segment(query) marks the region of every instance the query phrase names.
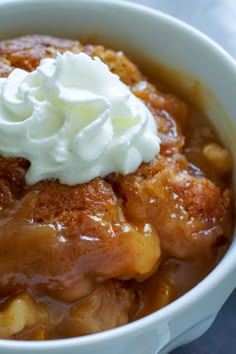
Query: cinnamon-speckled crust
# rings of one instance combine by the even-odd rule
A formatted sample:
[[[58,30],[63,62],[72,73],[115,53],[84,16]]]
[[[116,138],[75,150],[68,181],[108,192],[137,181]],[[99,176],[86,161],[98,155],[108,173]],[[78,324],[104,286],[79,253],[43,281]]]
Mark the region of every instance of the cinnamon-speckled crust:
[[[2,263],[0,269],[0,294],[10,294],[15,291],[28,289],[42,293],[42,289],[61,299],[77,299],[90,293],[93,288],[97,278],[108,279],[116,278],[124,280],[129,279],[146,279],[156,268],[160,255],[159,240],[155,231],[150,227],[146,231],[144,223],[128,223],[124,216],[120,203],[114,193],[110,184],[101,179],[95,179],[89,183],[72,187],[53,182],[46,182],[36,185],[25,192],[24,197],[14,203],[14,198],[8,196],[11,207],[11,211],[2,216],[2,227],[0,227],[0,258]],[[9,184],[7,192],[10,196]],[[37,249],[37,253],[31,250]]]
[[[110,70],[119,76],[121,80],[133,90],[134,94],[143,100],[149,107],[152,111],[157,121],[159,127],[159,131],[163,136],[163,141],[169,136],[169,143],[172,138],[182,141],[178,145],[183,145],[183,136],[178,136],[181,132],[181,125],[186,120],[187,114],[187,105],[175,96],[168,94],[163,94],[156,89],[154,85],[150,84],[134,63],[133,63],[125,56],[123,52],[116,52],[110,49],[107,49],[100,45],[83,45],[78,41],[64,39],[60,39],[48,36],[26,36],[10,40],[0,41],[0,71],[3,65],[3,72],[2,76],[6,76],[15,67],[24,69],[28,71],[34,70],[39,64],[41,59],[48,57],[55,57],[58,52],[62,53],[68,50],[78,54],[81,50],[89,55],[98,57],[109,66]]]
[[[155,272],[165,259],[177,259],[186,263],[188,267],[193,260],[192,270],[197,259],[202,269],[206,267],[205,276],[210,269],[209,263],[215,264],[216,248],[223,243],[229,242],[232,234],[232,196],[224,181],[221,188],[203,176],[204,172],[190,164],[185,155],[185,133],[189,118],[188,105],[175,95],[160,92],[122,52],[116,52],[99,45],[82,45],[79,41],[34,35],[10,40],[0,41],[0,77],[6,77],[16,67],[31,71],[37,67],[42,58],[53,57],[68,50],[77,53],[83,51],[92,56],[99,56],[109,67],[150,109],[157,123],[161,144],[161,153],[150,162],[141,165],[135,173],[125,176],[118,174],[111,174],[104,179],[98,178],[88,183],[75,186],[62,185],[55,181],[43,181],[32,186],[26,186],[24,176],[30,164],[24,159],[0,157],[0,299],[21,290],[37,297],[48,296],[71,305],[66,307],[50,299],[49,310],[57,305],[58,318],[64,318],[64,322],[50,325],[43,328],[34,324],[34,330],[17,334],[13,338],[40,339],[87,334],[121,325],[131,320],[130,314],[138,306],[148,313],[148,305],[140,302],[146,287],[139,287],[139,301],[134,289],[124,281],[132,279],[142,281]],[[200,145],[197,154],[199,161],[203,161]],[[152,304],[153,309],[160,307],[160,303],[167,303],[160,300],[157,304]]]
[[[80,43],[77,41],[62,39],[58,39],[53,37],[47,36],[42,36],[36,35],[34,36],[26,36],[15,39],[6,40],[0,42],[0,62],[3,62],[3,60],[7,60],[12,68],[16,67],[30,71],[34,70],[39,64],[41,59],[48,57],[55,57],[56,53],[58,52],[62,53],[68,50],[75,52],[79,52],[81,49]]]
[[[219,187],[215,186],[211,181],[205,178],[199,178],[191,175],[187,162],[182,155],[175,155],[171,161],[167,161],[162,155],[148,164],[143,164],[138,171],[128,176],[122,176],[118,175],[111,180],[116,186],[118,192],[125,199],[124,206],[125,214],[128,220],[132,220],[147,221],[154,225],[159,235],[161,243],[161,249],[164,254],[181,259],[192,259],[202,257],[207,257],[212,258],[212,249],[217,240],[223,238],[230,240],[232,233],[232,216],[229,212],[231,203],[231,194],[229,190],[222,192]]]
[[[161,155],[148,164],[143,164],[135,173],[128,176],[112,175],[107,178],[107,182],[98,179],[87,184],[73,187],[62,186],[56,182],[42,182],[28,189],[24,182],[24,173],[28,166],[27,162],[22,163],[22,159],[2,159],[2,174],[7,176],[8,189],[12,189],[13,195],[16,189],[21,190],[24,195],[35,190],[40,190],[32,203],[32,215],[28,218],[33,218],[34,222],[46,224],[59,223],[66,228],[64,232],[68,234],[68,227],[72,234],[87,235],[91,237],[106,237],[109,233],[109,228],[114,229],[113,225],[121,223],[118,215],[124,214],[122,223],[127,223],[127,230],[132,223],[136,224],[149,222],[154,226],[161,239],[163,251],[171,256],[180,257],[192,257],[203,252],[208,252],[218,237],[229,235],[227,228],[228,216],[227,211],[230,203],[226,204],[219,188],[205,178],[200,179],[192,175],[183,151],[185,141],[183,133],[188,113],[187,105],[172,94],[164,94],[157,90],[155,86],[147,81],[145,77],[133,63],[121,52],[116,52],[99,45],[82,45],[78,41],[59,39],[47,36],[26,36],[14,40],[0,41],[0,54],[10,67],[16,66],[30,71],[36,68],[42,58],[55,56],[57,52],[62,52],[70,50],[76,53],[83,51],[92,56],[98,56],[109,66],[110,70],[120,76],[121,80],[130,86],[135,95],[144,101],[153,113],[158,125],[159,134],[162,140],[161,149]],[[101,227],[93,220],[97,213],[106,227]],[[131,277],[135,277],[136,271],[126,273]],[[114,202],[116,192],[121,201]],[[113,240],[105,246],[111,249]],[[150,267],[150,273],[154,266],[155,261]],[[102,204],[103,212],[98,214]],[[118,276],[126,278],[124,273]],[[91,242],[91,249],[96,244]],[[114,275],[120,273],[114,270]],[[14,165],[9,164],[13,160]],[[128,218],[128,224],[124,217]]]

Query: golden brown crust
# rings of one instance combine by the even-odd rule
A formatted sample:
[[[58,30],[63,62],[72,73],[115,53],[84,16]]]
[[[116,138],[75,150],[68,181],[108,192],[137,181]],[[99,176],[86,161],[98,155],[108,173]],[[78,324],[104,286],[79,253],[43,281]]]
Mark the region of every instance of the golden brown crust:
[[[157,234],[151,227],[146,231],[143,224],[137,222],[137,225],[128,223],[124,216],[119,202],[110,185],[102,179],[96,179],[87,184],[72,187],[53,182],[44,182],[29,188],[24,197],[18,201],[14,201],[12,207],[2,220],[3,225],[0,229],[0,258],[3,263],[0,269],[0,294],[9,294],[17,290],[31,289],[41,294],[42,290],[62,299],[77,299],[90,293],[95,283],[97,278],[106,279],[116,278],[121,279],[143,279],[149,276],[156,268],[160,256],[159,241]]]
[[[169,162],[164,156],[160,156],[149,164],[144,164],[134,173],[127,176],[121,176],[117,175],[113,180],[119,193],[124,199],[124,212],[128,220],[146,220],[156,227],[161,241],[161,250],[169,256],[180,258],[186,258],[190,259],[195,257],[206,256],[212,257],[212,253],[211,249],[218,238],[224,237],[230,239],[232,232],[232,214],[228,212],[230,207],[227,200],[228,194],[222,196],[220,188],[215,186],[212,182],[205,178],[198,178],[190,174],[190,171],[186,160],[174,158]],[[228,205],[227,209],[224,205]]]
[[[203,171],[190,164],[185,155],[185,133],[188,126],[189,112],[188,105],[174,95],[160,92],[122,52],[116,52],[102,46],[84,45],[75,40],[67,40],[44,36],[26,36],[12,40],[0,41],[0,77],[5,77],[16,67],[31,71],[36,68],[42,58],[52,57],[67,50],[77,53],[83,51],[92,56],[98,56],[131,88],[132,92],[148,106],[157,122],[161,144],[161,153],[150,162],[142,164],[135,173],[125,176],[118,174],[109,175],[104,179],[98,178],[88,183],[75,186],[62,185],[55,181],[43,181],[33,186],[26,186],[24,178],[29,165],[25,159],[0,157],[0,298],[20,290],[27,291],[36,297],[45,296],[60,299],[60,314],[66,321],[57,328],[51,337],[70,336],[90,333],[120,325],[129,321],[137,286],[127,285],[126,280],[134,279],[142,281],[153,273],[161,262],[161,269],[165,266],[165,259],[176,260],[188,268],[190,264],[197,275],[195,283],[210,271],[209,263],[215,264],[219,246],[232,237],[232,199],[230,189],[218,187],[204,176]],[[176,270],[169,274],[168,282],[163,280],[161,270],[150,281],[151,287],[156,286],[155,297],[161,296],[159,290],[167,288],[174,293],[170,280]],[[44,339],[48,337],[48,330],[36,326],[35,330],[27,329],[15,338]],[[150,307],[152,311],[172,300],[174,296],[162,302],[159,298]],[[145,294],[145,285],[139,285],[139,294]],[[196,154],[200,163],[204,160],[201,152]],[[216,170],[213,176],[224,184]],[[148,313],[146,304],[140,313]],[[111,318],[112,309],[116,310],[115,317]],[[191,285],[185,286],[186,290],[195,284],[193,280]],[[145,305],[151,297],[146,294]],[[52,299],[52,313],[55,305]]]
[[[28,71],[33,71],[39,64],[41,59],[48,57],[55,57],[56,53],[58,52],[62,53],[68,50],[75,52],[80,51],[80,43],[77,41],[60,39],[48,36],[42,36],[37,35],[33,36],[26,36],[15,39],[6,40],[0,42],[0,58],[7,60],[10,66],[24,69]]]
[[[106,48],[100,45],[96,46],[92,45],[84,45],[83,51],[87,54],[93,57],[96,56],[100,58],[103,62],[107,64],[111,72],[118,75],[123,82],[127,85],[131,87],[139,82],[145,78],[139,70],[136,65],[131,62],[124,54],[123,52],[116,52],[110,49],[106,49]]]
[[[160,136],[162,141],[161,148],[161,155],[148,164],[143,164],[135,173],[128,176],[111,176],[107,178],[110,184],[102,180],[98,179],[86,184],[73,187],[63,186],[55,182],[43,182],[29,189],[39,191],[32,205],[32,212],[30,217],[37,223],[50,224],[60,223],[67,228],[65,232],[70,233],[75,229],[78,234],[89,234],[89,236],[107,237],[107,229],[90,220],[98,214],[102,221],[111,225],[120,225],[127,222],[122,215],[122,222],[120,216],[124,212],[130,223],[143,224],[147,221],[154,225],[161,237],[163,250],[169,255],[180,257],[198,255],[204,245],[207,252],[216,238],[226,233],[225,218],[227,212],[220,190],[209,181],[192,176],[188,162],[183,154],[184,139],[183,132],[185,128],[188,112],[187,105],[173,95],[160,93],[155,86],[149,83],[134,64],[121,52],[115,52],[102,46],[82,45],[77,41],[64,40],[46,36],[27,36],[16,39],[0,42],[0,54],[11,65],[31,70],[37,66],[41,58],[48,56],[55,56],[57,51],[62,52],[66,50],[77,52],[81,50],[92,56],[99,56],[126,84],[130,85],[135,95],[143,100],[151,110],[157,122]],[[8,189],[21,190],[26,192],[27,188],[24,184],[24,174],[29,165],[21,159],[2,159],[2,172],[10,185],[2,189],[2,195],[8,194]],[[112,185],[121,199],[121,203],[116,199]],[[154,206],[150,206],[150,201],[153,197],[155,201]]]

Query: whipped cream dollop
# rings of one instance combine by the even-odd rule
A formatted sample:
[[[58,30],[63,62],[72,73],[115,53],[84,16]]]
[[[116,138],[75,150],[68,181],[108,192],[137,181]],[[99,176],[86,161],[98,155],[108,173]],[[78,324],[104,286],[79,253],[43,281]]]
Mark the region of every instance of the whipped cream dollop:
[[[151,113],[141,100],[134,96],[126,85],[121,82],[118,76],[111,73],[108,67],[98,58],[93,59],[84,53],[75,54],[67,52],[62,55],[58,54],[55,59],[49,58],[43,59],[37,69],[30,73],[20,69],[13,70],[9,77],[0,79],[0,151],[2,155],[24,157],[30,161],[31,165],[26,175],[26,181],[29,185],[43,179],[57,179],[62,183],[70,185],[87,182],[98,176],[102,177],[112,172],[127,174],[135,171],[142,162],[149,162],[159,151],[161,141],[158,137],[156,124]]]

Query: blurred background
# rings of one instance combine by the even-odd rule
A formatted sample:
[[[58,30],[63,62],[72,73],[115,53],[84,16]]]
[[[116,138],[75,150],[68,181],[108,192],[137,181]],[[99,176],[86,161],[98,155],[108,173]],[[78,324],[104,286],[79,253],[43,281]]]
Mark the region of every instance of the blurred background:
[[[130,2],[134,2],[158,9],[182,20],[192,25],[208,35],[221,45],[223,47],[236,59],[236,0],[129,0]]]

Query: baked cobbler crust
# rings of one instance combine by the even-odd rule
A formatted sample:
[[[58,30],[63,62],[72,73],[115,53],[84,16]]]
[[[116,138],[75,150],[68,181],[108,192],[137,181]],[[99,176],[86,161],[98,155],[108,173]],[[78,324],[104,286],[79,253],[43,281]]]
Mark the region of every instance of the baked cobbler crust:
[[[220,171],[212,166],[214,181],[207,178],[206,160],[216,162],[205,146],[213,142],[221,149],[217,138],[207,122],[199,124],[198,143],[187,133],[191,119],[191,108],[175,95],[160,92],[123,53],[107,49],[102,46],[84,45],[77,41],[60,39],[47,36],[27,36],[0,42],[0,76],[5,77],[16,67],[31,71],[37,67],[42,58],[55,56],[57,52],[71,51],[75,53],[83,51],[92,56],[98,56],[130,87],[134,94],[146,103],[156,119],[161,140],[161,152],[150,163],[142,164],[135,173],[128,175],[112,174],[103,179],[97,178],[88,183],[74,186],[61,185],[56,181],[44,181],[31,186],[26,186],[24,177],[29,165],[28,161],[18,158],[0,158],[0,338],[45,339],[82,335],[97,332],[124,324],[164,306],[188,290],[209,273],[223,255],[231,240],[233,223],[229,176],[231,171],[230,156],[226,150],[228,166]],[[198,167],[191,159],[190,149],[194,146],[194,158],[203,168]],[[20,325],[16,314],[25,314]],[[210,133],[206,136],[203,129],[206,125]],[[186,270],[190,275],[183,280]]]

